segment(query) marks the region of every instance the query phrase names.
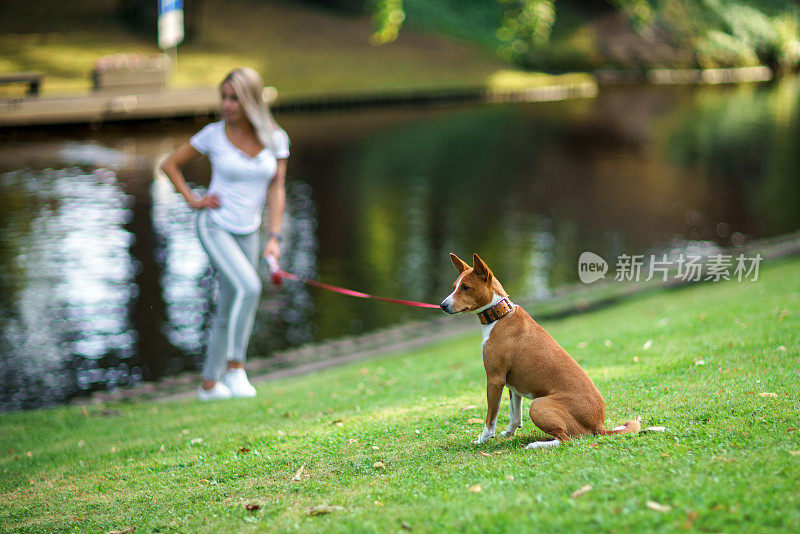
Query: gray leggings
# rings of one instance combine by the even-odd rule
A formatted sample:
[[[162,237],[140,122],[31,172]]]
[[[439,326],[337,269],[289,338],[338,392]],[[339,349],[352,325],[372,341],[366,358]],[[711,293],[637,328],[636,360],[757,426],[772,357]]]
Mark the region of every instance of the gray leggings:
[[[197,230],[200,241],[217,272],[217,279],[219,287],[219,300],[213,320],[212,330],[201,375],[204,380],[216,381],[220,379],[227,366],[227,361],[233,360],[244,362],[252,327],[262,288],[260,279],[256,271],[259,254],[259,231],[243,235],[232,234],[214,223],[208,215],[208,209],[200,210],[197,219]]]

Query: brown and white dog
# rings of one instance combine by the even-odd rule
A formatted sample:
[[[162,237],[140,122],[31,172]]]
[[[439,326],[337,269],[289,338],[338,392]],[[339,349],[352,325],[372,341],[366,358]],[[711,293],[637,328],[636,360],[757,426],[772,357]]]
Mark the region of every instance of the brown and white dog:
[[[555,438],[551,441],[531,442],[526,448],[552,447],[570,439],[588,434],[621,434],[640,431],[640,418],[628,421],[622,426],[609,430],[603,427],[606,413],[604,400],[595,385],[583,369],[558,343],[519,306],[512,303],[503,287],[483,261],[475,253],[472,268],[452,253],[450,258],[460,274],[453,285],[453,291],[441,304],[441,309],[450,314],[477,312],[482,325],[483,335],[483,361],[487,378],[487,396],[488,408],[484,429],[473,444],[481,444],[494,437],[496,423],[503,387],[508,387],[510,394],[510,424],[501,436],[513,436],[522,425],[521,410],[522,397],[533,400],[530,409],[530,418],[535,425]]]

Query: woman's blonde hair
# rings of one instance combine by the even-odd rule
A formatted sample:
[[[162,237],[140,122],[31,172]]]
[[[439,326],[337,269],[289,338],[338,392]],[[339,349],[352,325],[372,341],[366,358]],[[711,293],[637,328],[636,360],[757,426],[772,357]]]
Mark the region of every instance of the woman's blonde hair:
[[[261,76],[253,69],[246,67],[240,67],[228,73],[220,84],[220,88],[225,82],[230,83],[246,116],[255,130],[257,136],[262,145],[275,151],[277,142],[280,137],[288,138],[285,132],[276,122],[267,104],[263,98],[264,85]]]

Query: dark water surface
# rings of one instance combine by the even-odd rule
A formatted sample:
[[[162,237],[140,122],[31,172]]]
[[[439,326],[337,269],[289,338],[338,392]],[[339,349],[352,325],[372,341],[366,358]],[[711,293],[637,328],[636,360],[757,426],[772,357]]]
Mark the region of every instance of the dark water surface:
[[[452,250],[466,259],[478,250],[513,295],[546,296],[553,288],[577,282],[577,257],[587,249],[605,257],[694,247],[728,246],[800,229],[800,81],[788,78],[774,84],[691,88],[628,87],[602,90],[597,99],[535,104],[376,110],[278,116],[292,139],[283,267],[298,274],[380,295],[438,303],[448,292],[455,274],[447,255]],[[213,277],[194,232],[194,215],[166,179],[153,172],[160,159],[205,124],[206,120],[63,129],[0,136],[0,409],[20,409],[59,403],[91,390],[128,385],[197,367],[202,358],[214,288]],[[279,348],[364,332],[411,319],[423,319],[439,312],[349,298],[286,283],[280,291],[266,285],[248,357],[266,357]],[[201,161],[185,171],[198,190],[208,184],[209,166]]]

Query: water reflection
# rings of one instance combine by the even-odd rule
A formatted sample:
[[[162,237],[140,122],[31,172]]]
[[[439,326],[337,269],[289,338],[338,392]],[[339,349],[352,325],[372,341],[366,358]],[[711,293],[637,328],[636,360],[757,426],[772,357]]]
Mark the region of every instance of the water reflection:
[[[2,283],[3,302],[2,311],[2,405],[12,407],[59,401],[76,390],[86,390],[97,384],[106,387],[131,384],[141,379],[141,370],[127,361],[133,356],[137,333],[132,329],[128,310],[129,299],[136,296],[137,288],[132,282],[135,267],[128,252],[133,236],[122,227],[130,221],[130,198],[118,189],[114,172],[102,170],[87,173],[78,168],[40,171],[25,170],[2,175],[4,249]],[[12,198],[24,194],[24,201]],[[14,239],[18,233],[25,239]]]
[[[625,88],[604,91],[595,100],[529,105],[504,105],[438,109],[379,110],[279,117],[294,141],[289,170],[283,266],[296,274],[371,293],[437,303],[449,290],[454,275],[446,254],[480,252],[500,275],[510,294],[546,298],[555,288],[577,281],[576,258],[587,249],[609,259],[625,254],[707,254],[761,237],[800,229],[800,150],[800,82],[789,78],[777,84],[726,88]],[[0,409],[53,404],[82,391],[131,383],[197,367],[201,359],[215,290],[208,262],[195,236],[194,215],[164,177],[152,173],[161,157],[203,125],[189,122],[152,125],[107,126],[98,132],[69,130],[66,142],[57,135],[12,136],[0,146],[0,378]],[[275,289],[266,278],[248,357],[266,357],[283,347],[368,331],[408,319],[427,318],[433,312],[344,297],[289,282]],[[208,182],[209,169],[200,165],[186,170],[199,194]]]
[[[150,186],[152,201],[152,227],[156,235],[154,255],[162,273],[159,281],[166,312],[165,320],[161,327],[171,345],[199,360],[205,340],[209,308],[208,290],[211,282],[208,258],[196,238],[195,214],[165,176],[158,173]],[[175,362],[175,367],[181,368],[180,363]]]

